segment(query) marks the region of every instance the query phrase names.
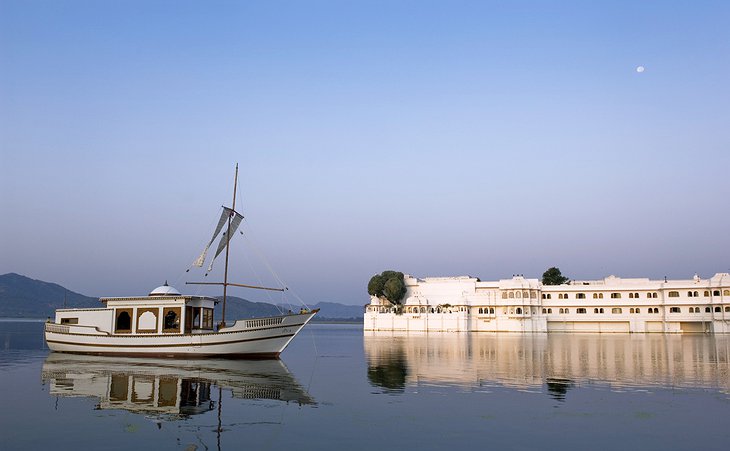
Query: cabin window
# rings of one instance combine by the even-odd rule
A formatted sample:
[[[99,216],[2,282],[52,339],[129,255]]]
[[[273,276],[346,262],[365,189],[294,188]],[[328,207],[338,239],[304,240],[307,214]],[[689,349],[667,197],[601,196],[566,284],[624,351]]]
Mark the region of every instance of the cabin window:
[[[677,291],[671,291],[668,293],[668,297],[672,298],[679,297],[679,292]]]
[[[621,298],[621,293],[611,293],[611,298],[613,299],[617,299]]]
[[[584,299],[586,298],[585,293],[577,293],[576,296],[577,299]]]
[[[622,309],[620,308],[612,308],[612,314],[620,314],[622,313]]]
[[[115,329],[115,333],[131,333],[131,319],[132,309],[118,309],[116,312]]]
[[[168,308],[164,308],[163,315],[163,332],[170,333],[175,333],[180,332],[180,324],[181,308],[166,307]]]
[[[681,309],[678,307],[671,307],[670,309],[670,313],[681,313]]]
[[[157,333],[158,323],[157,318],[158,312],[158,308],[138,308],[137,311],[137,324],[136,331],[140,333]]]
[[[68,325],[73,325],[78,324],[78,318],[61,318],[61,324]]]
[[[585,314],[587,312],[585,308],[578,308],[576,312],[579,314]]]

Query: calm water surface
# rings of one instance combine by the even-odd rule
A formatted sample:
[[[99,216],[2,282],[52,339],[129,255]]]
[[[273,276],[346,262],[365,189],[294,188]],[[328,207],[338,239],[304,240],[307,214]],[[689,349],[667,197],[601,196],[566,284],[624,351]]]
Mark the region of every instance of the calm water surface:
[[[196,361],[84,357],[47,352],[42,339],[42,322],[0,322],[0,380],[2,449],[153,449],[157,450],[316,449],[380,450],[385,449],[657,449],[730,449],[730,337],[638,335],[385,334],[363,332],[361,327],[349,325],[310,325],[296,338],[279,361]]]

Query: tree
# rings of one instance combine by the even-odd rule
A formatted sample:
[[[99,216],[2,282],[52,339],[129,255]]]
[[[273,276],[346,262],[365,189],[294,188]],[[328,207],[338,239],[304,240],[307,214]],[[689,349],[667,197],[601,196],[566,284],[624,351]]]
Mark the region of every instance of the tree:
[[[395,305],[400,305],[403,298],[407,290],[405,285],[403,273],[389,270],[373,276],[368,283],[368,292],[371,296],[375,296],[386,299]]]
[[[559,268],[555,267],[551,267],[543,273],[542,280],[542,285],[557,285],[564,284],[569,282],[568,278],[563,276]]]

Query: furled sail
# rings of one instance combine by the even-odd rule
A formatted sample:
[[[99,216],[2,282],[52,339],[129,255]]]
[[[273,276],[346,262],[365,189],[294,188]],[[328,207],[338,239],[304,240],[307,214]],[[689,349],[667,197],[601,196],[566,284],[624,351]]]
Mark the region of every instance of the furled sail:
[[[209,242],[205,247],[199,257],[193,262],[193,266],[202,267],[206,258],[208,249],[220,232],[224,225],[232,210],[224,206],[222,212],[214,233],[211,238]]]
[[[212,271],[213,263],[215,259],[223,250],[226,246],[229,240],[227,238],[227,232],[223,232],[220,239],[217,250],[215,254],[208,267],[207,272]],[[235,232],[239,226],[243,218],[243,216],[236,212],[234,212],[234,216],[231,220],[230,227],[230,232],[232,236]],[[232,209],[228,211],[233,212]]]

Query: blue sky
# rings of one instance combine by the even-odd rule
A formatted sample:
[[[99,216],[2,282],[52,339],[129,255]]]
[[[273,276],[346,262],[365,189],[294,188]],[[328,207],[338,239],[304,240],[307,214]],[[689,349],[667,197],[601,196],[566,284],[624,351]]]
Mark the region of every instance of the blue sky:
[[[247,217],[247,236],[234,244],[233,280],[272,282],[259,253],[306,302],[329,301],[364,304],[368,277],[389,268],[420,276],[473,275],[489,281],[519,273],[538,278],[548,266],[559,266],[570,278],[600,278],[605,276],[686,278],[730,271],[730,219],[730,5],[726,2],[360,2],[0,1],[0,273],[15,272],[58,283],[91,296],[143,294],[166,279],[184,289],[184,281],[199,278],[184,272],[211,234],[220,205],[229,203],[234,163],[240,164],[242,210]],[[235,295],[267,301],[266,294],[239,290]]]

